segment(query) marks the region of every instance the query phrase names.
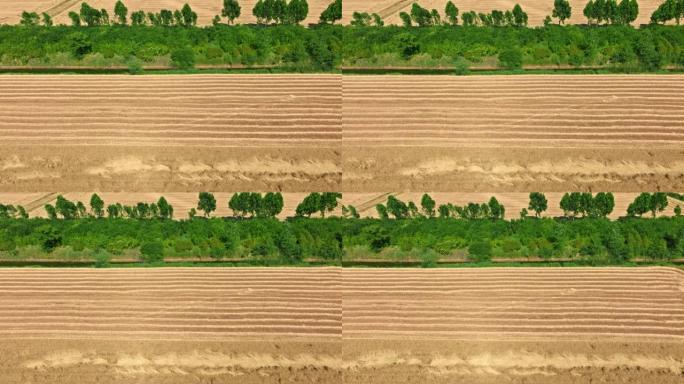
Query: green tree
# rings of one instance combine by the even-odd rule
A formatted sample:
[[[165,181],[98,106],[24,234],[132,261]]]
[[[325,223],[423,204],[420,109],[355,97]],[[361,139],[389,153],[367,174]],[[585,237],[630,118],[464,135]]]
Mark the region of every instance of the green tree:
[[[637,216],[641,217],[645,213],[650,211],[652,205],[651,202],[651,193],[644,192],[637,196],[633,202],[628,206],[627,212],[629,216]]]
[[[196,25],[197,19],[197,13],[193,11],[189,4],[186,3],[182,8],[180,12],[181,12],[183,23],[182,25],[187,26],[192,26]]]
[[[44,207],[46,212],[49,219],[53,220],[57,219],[57,213],[56,209],[53,205],[49,204],[46,204]]]
[[[100,218],[104,216],[104,206],[105,204],[103,200],[97,194],[93,194],[91,197],[90,202],[91,211],[95,217],[96,217]]]
[[[431,196],[426,193],[422,196],[421,201],[421,207],[425,216],[429,217],[431,218],[435,216],[435,209],[436,203],[431,197]]]
[[[157,205],[159,213],[160,218],[165,219],[172,219],[173,217],[173,206],[168,203],[166,199],[162,196],[158,199]]]
[[[88,26],[97,26],[102,24],[102,15],[100,11],[84,2],[81,5],[79,16],[81,21],[85,23]]]
[[[231,25],[240,15],[241,13],[241,7],[237,0],[223,0],[223,7],[221,11],[221,16],[226,17]]]
[[[120,207],[116,204],[110,204],[107,208],[107,212],[108,218],[113,219],[118,218],[120,217],[121,213]]]
[[[321,194],[320,201],[319,211],[320,211],[322,217],[325,217],[325,212],[332,212],[338,205],[338,199],[342,198],[342,194],[333,192],[326,192]]]
[[[656,212],[663,212],[668,205],[668,201],[666,193],[662,192],[657,192],[652,195],[651,196],[649,209],[651,212],[653,217],[656,217]]]
[[[383,204],[377,204],[376,206],[376,210],[380,219],[388,219],[389,217],[388,211],[387,207]]]
[[[138,25],[145,25],[146,23],[146,15],[144,11],[136,11],[131,14],[131,24],[135,26]]]
[[[27,27],[33,26],[37,26],[39,23],[40,19],[39,15],[35,12],[31,12],[23,11],[21,15],[20,25]]]
[[[305,216],[310,217],[314,213],[319,212],[321,207],[321,201],[322,197],[320,193],[316,192],[308,194],[304,199],[296,208],[296,216]]]
[[[126,25],[127,23],[128,9],[121,0],[118,0],[115,5],[114,9],[114,13],[117,19],[117,22],[122,25]]]
[[[320,23],[324,23],[333,24],[337,21],[342,20],[342,0],[336,0],[329,4],[324,11],[320,14]]]
[[[446,4],[445,10],[445,14],[451,25],[456,25],[458,24],[458,20],[459,10],[454,4],[452,1],[448,1]]]
[[[526,26],[528,22],[528,17],[527,13],[524,12],[519,4],[516,4],[513,9],[512,12],[513,17],[514,25],[519,27]]]
[[[209,217],[211,213],[216,210],[216,200],[213,194],[208,192],[200,192],[198,201],[197,210],[203,211],[205,217]]]
[[[489,212],[490,214],[493,219],[502,219],[502,221],[505,217],[505,207],[501,204],[499,202],[493,195],[488,202]]]
[[[392,215],[397,219],[402,219],[407,217],[409,212],[408,206],[402,200],[397,199],[394,195],[388,196],[386,205],[388,213]]]
[[[303,21],[307,18],[309,9],[307,0],[291,0],[287,7],[288,22],[298,24]]]
[[[384,26],[384,21],[380,15],[376,13],[374,13],[370,16],[372,16],[374,25],[380,27]]]
[[[593,0],[589,0],[586,4],[583,10],[583,14],[587,19],[589,24],[593,24],[591,23],[595,20],[594,16],[595,14],[594,6],[594,2]]]
[[[532,192],[529,196],[529,202],[528,209],[534,211],[536,216],[540,217],[541,213],[547,210],[548,206],[548,202],[544,194],[539,192]]]
[[[572,8],[568,0],[554,0],[554,7],[551,15],[559,20],[559,24],[563,24],[565,20],[571,17]]]
[[[680,205],[677,205],[674,209],[674,213],[676,217],[680,217],[682,214],[682,209]]]
[[[53,26],[53,20],[51,16],[48,13],[44,12],[42,14],[42,21],[44,26],[49,27]]]
[[[408,13],[404,12],[400,12],[399,16],[402,21],[403,26],[406,27],[411,27],[412,25],[412,19],[410,15]]]
[[[73,219],[78,217],[78,210],[77,205],[63,197],[62,195],[58,195],[56,202],[55,207],[57,214],[61,215],[65,219]]]
[[[614,195],[611,193],[600,192],[593,198],[593,202],[594,214],[599,217],[606,217],[612,213],[614,209],[615,204]]]
[[[281,213],[284,206],[284,202],[283,197],[281,193],[274,193],[270,192],[266,193],[262,201],[264,215],[267,217],[275,217]]]
[[[429,26],[433,25],[433,20],[431,12],[427,9],[422,7],[417,3],[413,3],[411,9],[410,14],[412,19],[418,26],[422,27]]]
[[[72,26],[79,27],[77,26],[81,26],[81,19],[78,13],[74,12],[75,11],[71,11],[67,14],[70,19],[72,23]]]
[[[360,27],[365,27],[369,26],[372,19],[371,15],[369,13],[365,12],[354,12],[352,15],[352,20],[350,21],[350,25]]]
[[[622,0],[618,7],[621,23],[627,24],[631,24],[637,19],[639,12],[639,8],[637,0]]]

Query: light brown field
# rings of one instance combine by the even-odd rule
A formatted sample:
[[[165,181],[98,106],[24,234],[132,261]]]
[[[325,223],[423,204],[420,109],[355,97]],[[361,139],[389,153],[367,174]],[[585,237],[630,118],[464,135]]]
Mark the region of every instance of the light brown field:
[[[0,76],[0,137],[4,145],[0,157],[0,190],[11,192],[70,191],[181,191],[216,190],[220,191],[259,190],[337,190],[341,176],[338,145],[341,139],[341,77],[333,75],[293,75],[108,76],[63,75],[59,76]]]
[[[173,383],[451,383],[458,382],[481,383],[565,383],[597,381],[628,383],[680,383],[684,372],[684,275],[670,268],[568,268],[389,270],[380,269],[294,268],[196,268],[188,269],[162,268],[158,269],[0,269],[0,375],[5,383]]]
[[[345,76],[343,80],[343,173],[342,190],[346,192],[431,191],[482,192],[602,190],[620,192],[634,192],[646,190],[684,190],[684,123],[679,95],[684,89],[684,76],[618,75],[544,75],[540,76]]]
[[[77,384],[88,383],[277,383],[280,377],[303,383],[331,383],[340,381],[339,354],[341,347],[341,274],[338,268],[314,268],[190,269],[163,268],[159,269],[122,269],[100,270],[56,269],[0,270],[0,350],[4,357],[0,363],[0,374],[3,384],[48,383]]]
[[[437,9],[444,20],[445,16],[444,11],[447,0],[381,0],[377,1],[359,0],[344,0],[343,13],[343,21],[348,24],[354,11],[362,12],[377,13],[384,18],[386,24],[402,24],[398,14],[403,11],[410,12],[411,5],[415,2],[428,9]],[[494,10],[511,10],[516,3],[520,4],[524,11],[528,13],[528,23],[532,26],[543,25],[543,20],[552,14],[553,6],[553,0],[522,0],[518,1],[502,0],[451,0],[459,8],[460,14],[472,10],[478,12],[490,12]],[[634,24],[636,25],[649,23],[651,14],[662,2],[658,0],[639,1],[639,16]],[[580,24],[586,24],[587,21],[583,14],[583,9],[586,4],[586,0],[570,0],[572,11],[572,17],[565,23]],[[459,14],[459,24],[461,19]]]
[[[343,270],[343,318],[344,360],[351,368],[344,371],[344,383],[577,383],[599,382],[622,383],[680,383],[684,378],[684,275],[678,270],[662,268],[600,268],[594,269],[568,268],[496,269],[447,269],[425,270],[395,269]]]
[[[13,0],[4,2],[3,7],[0,11],[0,23],[15,24],[19,22],[22,11],[34,11],[39,13],[46,12],[51,15],[56,23],[71,24],[67,14],[71,11],[78,12],[83,0]],[[129,0],[124,2],[130,13],[140,10],[148,12],[157,12],[162,9],[168,9],[172,10],[181,9],[185,3],[189,4],[198,15],[198,25],[204,25],[211,24],[213,17],[220,14],[223,4],[221,0],[203,0],[199,1],[183,0]],[[321,12],[331,3],[326,0],[308,0],[309,8],[309,16],[303,23],[317,23]],[[241,6],[241,15],[237,22],[244,23],[257,22],[251,12],[257,0],[244,0],[239,2]],[[88,0],[88,4],[97,9],[106,9],[113,20],[114,14],[113,10],[116,0]]]

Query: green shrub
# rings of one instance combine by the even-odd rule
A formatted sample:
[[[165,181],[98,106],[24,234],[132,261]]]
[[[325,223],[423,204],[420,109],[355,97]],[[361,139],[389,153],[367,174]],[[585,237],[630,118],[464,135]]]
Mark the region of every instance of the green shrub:
[[[111,255],[107,252],[104,250],[100,249],[95,252],[94,255],[95,262],[94,265],[97,268],[105,268],[109,266],[111,261]]]
[[[477,262],[488,261],[491,259],[492,250],[492,246],[490,240],[479,240],[474,242],[469,246],[468,251],[469,255],[472,260]]]
[[[171,52],[171,62],[173,67],[180,69],[189,69],[194,68],[195,64],[195,54],[192,48],[181,48]]]
[[[522,50],[516,46],[511,48],[507,48],[501,51],[498,56],[498,59],[501,66],[507,69],[518,69],[522,68],[523,58]]]
[[[162,242],[158,240],[146,242],[141,245],[140,250],[141,255],[144,262],[151,263],[163,261],[164,255],[164,246]]]

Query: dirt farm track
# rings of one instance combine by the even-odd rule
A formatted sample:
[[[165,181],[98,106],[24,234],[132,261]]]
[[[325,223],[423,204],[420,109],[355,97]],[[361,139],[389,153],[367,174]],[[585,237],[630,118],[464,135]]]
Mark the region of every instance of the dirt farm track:
[[[668,191],[684,190],[684,117],[680,98],[684,88],[684,75],[668,75],[402,76],[282,75],[94,76],[68,75],[23,76],[0,76],[0,134],[4,149],[0,154],[0,192],[89,191],[126,192],[172,192],[268,190],[300,192],[327,190],[358,193],[398,191],[471,192],[508,192],[594,190],[633,192],[658,189]]]
[[[681,383],[684,378],[684,273],[670,268],[525,268],[402,270],[317,268],[181,269],[165,268],[157,269],[0,269],[0,375],[5,383],[269,383],[453,383],[572,383],[581,382],[642,383]]]

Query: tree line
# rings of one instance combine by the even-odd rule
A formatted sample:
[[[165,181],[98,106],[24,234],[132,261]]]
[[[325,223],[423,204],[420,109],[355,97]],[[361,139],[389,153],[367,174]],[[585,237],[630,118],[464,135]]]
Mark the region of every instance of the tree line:
[[[442,25],[459,25],[459,15],[462,26],[514,26],[519,27],[526,26],[528,22],[528,15],[518,3],[510,10],[493,10],[489,13],[483,12],[469,11],[459,14],[459,9],[452,1],[448,1],[445,6],[443,19],[437,9],[428,9],[421,6],[417,3],[413,3],[409,12],[400,11],[399,16],[404,27],[418,26],[423,27]],[[637,0],[589,0],[583,9],[583,13],[589,25],[607,24],[618,25],[629,25],[635,21],[639,14],[639,5]],[[665,0],[651,15],[651,24],[664,23],[674,20],[678,26],[684,14],[684,0]],[[560,25],[572,17],[572,6],[568,0],[554,0],[552,14],[547,16],[544,21],[544,25],[550,25],[556,18]],[[369,14],[365,12],[353,12],[351,26],[384,26],[384,21],[377,13]]]
[[[486,219],[505,220],[506,207],[493,196],[485,203],[470,202],[462,206],[449,203],[438,204],[427,192],[422,197],[418,205],[412,201],[405,202],[393,195],[388,196],[386,202],[377,204],[375,208],[379,219],[450,218],[468,220]],[[153,203],[140,202],[130,206],[117,203],[106,205],[97,193],[91,196],[88,207],[81,201],[73,202],[58,194],[55,204],[46,204],[44,208],[49,219],[72,219],[93,218],[174,219],[174,208],[163,196]],[[227,205],[235,218],[276,218],[283,212],[284,200],[281,192],[269,192],[264,194],[256,192],[238,192],[231,195]],[[594,194],[587,192],[564,193],[559,203],[564,218],[606,218],[614,211],[615,201],[613,193],[601,192]],[[338,208],[342,194],[337,192],[311,192],[296,207],[295,216],[310,218],[314,215],[324,218]],[[644,192],[637,196],[627,209],[627,217],[640,217],[649,212],[653,218],[669,206],[668,195],[678,200],[679,194],[659,192],[652,193]],[[199,212],[208,219],[217,208],[217,200],[212,192],[199,192],[197,206],[190,209],[187,214],[188,219],[196,218]],[[519,216],[524,219],[529,217],[530,211],[538,218],[548,209],[548,200],[543,192],[531,192],[528,207],[522,209]],[[25,208],[19,205],[0,205],[0,218],[29,218]],[[361,216],[354,205],[341,205],[342,218],[357,219]],[[676,216],[681,216],[681,208],[678,204],[674,210]]]
[[[326,216],[315,220],[297,216],[283,220],[265,217],[249,219],[211,217],[189,220],[147,219],[105,219],[97,217],[98,202],[80,219],[60,220],[41,218],[0,218],[0,258],[10,257],[14,260],[41,259],[48,257],[57,260],[108,260],[112,257],[137,258],[149,262],[161,261],[167,257],[212,260],[230,259],[259,265],[295,264],[312,257],[332,263],[370,257],[388,261],[414,259],[427,261],[454,257],[486,262],[491,258],[524,257],[561,258],[594,265],[619,264],[638,258],[660,261],[684,257],[684,219],[680,217],[659,217],[647,220],[630,219],[612,220],[588,215],[583,219],[545,218],[516,220],[486,219],[463,220],[438,218],[438,209],[431,210],[431,204],[426,198],[423,216],[436,215],[432,219],[350,219]],[[66,214],[80,215],[78,203],[75,210],[63,203]]]

